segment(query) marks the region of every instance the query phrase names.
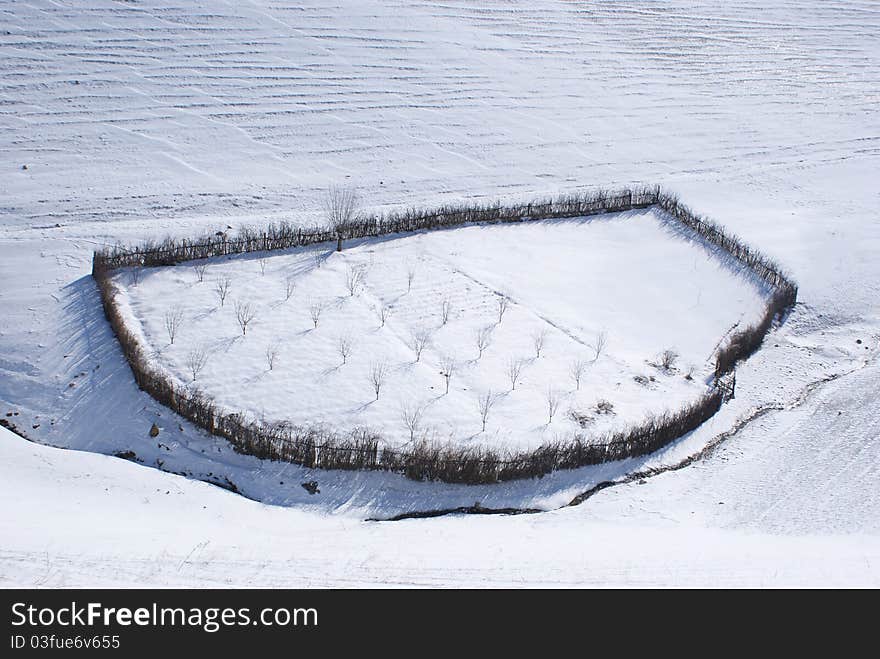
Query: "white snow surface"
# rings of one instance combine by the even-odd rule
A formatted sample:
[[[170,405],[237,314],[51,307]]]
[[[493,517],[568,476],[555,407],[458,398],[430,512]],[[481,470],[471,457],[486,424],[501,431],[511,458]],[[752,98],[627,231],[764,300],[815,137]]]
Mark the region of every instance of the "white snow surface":
[[[115,277],[128,324],[180,388],[196,386],[225,409],[249,413],[251,417],[304,425],[317,424],[342,432],[363,427],[379,433],[385,446],[400,447],[423,441],[469,447],[488,446],[501,451],[528,449],[583,433],[598,441],[606,433],[688,404],[707,391],[716,348],[734,328],[756,322],[764,307],[761,282],[742,267],[734,269],[661,212],[649,210],[589,218],[470,227],[361,241],[337,253],[335,245],[291,250],[282,255],[261,253],[147,270],[137,275],[123,270]],[[388,367],[377,398],[370,375],[377,363]],[[487,394],[494,400],[483,432],[478,400]],[[253,316],[243,333],[235,313],[250,304]],[[671,367],[662,367],[660,352],[671,349],[679,358]],[[474,338],[488,328],[491,338],[481,355]],[[215,282],[229,281],[228,297],[221,302]],[[446,358],[454,362],[448,393],[445,386]],[[598,401],[611,402],[613,413],[597,413]],[[571,375],[576,362],[582,362],[579,382]],[[316,325],[310,313],[317,304],[321,310]],[[382,307],[389,311],[384,325],[379,317]],[[417,344],[427,334],[426,346],[417,353]],[[205,265],[201,282],[194,267]],[[176,329],[165,321],[180,318]],[[550,419],[550,402],[557,400]]]
[[[880,11],[875,3],[755,2],[403,2],[193,2],[38,1],[0,4],[0,163],[0,412],[36,443],[0,431],[0,583],[7,585],[878,585],[880,547],[879,276]],[[466,200],[522,199],[584,188],[658,182],[777,260],[800,283],[799,304],[758,353],[738,369],[736,398],[703,427],[651,457],[549,475],[541,480],[472,487],[413,482],[392,474],[322,472],[240,456],[140,393],[106,322],[88,270],[96,246],[284,220],[312,224],[320,219],[322,193],[331,182],[355,184],[373,211]],[[473,516],[375,523],[364,518],[476,503],[539,508],[549,512],[509,517]],[[594,484],[646,468],[671,466],[721,440],[713,450],[687,467],[603,490],[577,507],[562,507]],[[198,481],[233,482],[245,498]],[[110,456],[125,449],[136,452],[140,465]],[[321,494],[309,495],[299,484],[317,479]],[[162,430],[154,441],[147,434],[154,421]],[[658,332],[683,320],[656,322]],[[552,270],[554,262],[521,265]]]

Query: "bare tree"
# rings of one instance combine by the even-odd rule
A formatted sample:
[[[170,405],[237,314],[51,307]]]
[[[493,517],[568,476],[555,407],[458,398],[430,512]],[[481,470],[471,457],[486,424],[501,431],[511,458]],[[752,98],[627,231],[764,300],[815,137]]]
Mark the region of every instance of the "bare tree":
[[[362,267],[348,265],[346,273],[346,287],[352,297],[358,292],[363,282],[364,275],[364,271]]]
[[[478,397],[478,407],[482,423],[482,431],[485,431],[487,422],[492,408],[497,401],[497,396],[489,389]]]
[[[285,300],[289,300],[296,288],[296,280],[292,277],[287,277],[285,281]]]
[[[664,370],[669,371],[674,369],[679,356],[677,352],[671,349],[665,349],[659,356],[660,365]]]
[[[445,393],[448,394],[450,381],[457,369],[457,362],[453,356],[445,355],[441,357],[440,364],[440,374],[445,378]]]
[[[265,270],[268,263],[268,259],[266,257],[262,257],[258,259],[259,268],[260,266],[261,275],[265,275]]]
[[[343,239],[348,227],[358,217],[360,206],[360,198],[354,188],[345,186],[331,186],[327,192],[324,205],[328,223],[337,236],[337,251],[341,251]]]
[[[440,311],[441,315],[441,325],[445,326],[449,320],[451,312],[451,303],[449,299],[444,297],[441,301],[441,307]]]
[[[206,364],[208,357],[208,352],[204,347],[200,346],[191,350],[187,355],[186,364],[192,375],[193,382],[195,381]]]
[[[413,442],[418,431],[420,430],[424,407],[419,405],[415,405],[410,403],[405,403],[401,408],[400,415],[402,420],[410,435],[410,442]]]
[[[310,304],[309,311],[310,317],[312,321],[315,328],[317,328],[320,317],[323,310],[323,305],[319,302],[314,302]]]
[[[217,280],[215,284],[215,291],[221,303],[221,307],[223,307],[230,288],[231,282],[230,277],[224,277]]]
[[[243,336],[246,335],[247,326],[252,321],[256,314],[256,311],[251,302],[247,302],[239,300],[235,302],[235,310],[236,318],[242,331]]]
[[[598,360],[598,359],[604,351],[607,341],[607,333],[604,329],[596,333],[595,341],[592,346],[594,351],[594,361]]]
[[[205,280],[204,279],[207,267],[207,263],[197,263],[194,267],[198,282],[201,283]]]
[[[369,378],[376,396],[376,400],[378,400],[380,395],[380,391],[386,380],[389,369],[387,363],[383,361],[375,361],[370,364]]]
[[[546,329],[542,329],[532,334],[533,346],[534,346],[536,358],[540,358],[542,352],[546,343],[547,333]]]
[[[377,315],[380,322],[380,327],[384,327],[387,320],[391,313],[391,309],[388,305],[382,304],[377,311]]]
[[[312,253],[312,260],[314,268],[319,268],[322,266],[324,259],[324,253],[320,248],[316,248]]]
[[[487,325],[477,330],[474,335],[475,344],[478,350],[478,359],[481,358],[483,353],[491,342],[492,334],[492,327]]]
[[[576,389],[579,390],[580,382],[587,367],[586,361],[582,359],[578,359],[570,364],[569,371],[576,384]]]
[[[409,346],[414,352],[416,356],[416,362],[419,362],[422,352],[431,343],[431,334],[429,330],[423,328],[413,330],[411,333]]]
[[[412,284],[416,275],[416,271],[415,266],[411,265],[407,267],[407,292],[410,293]]]
[[[498,310],[498,318],[497,322],[500,324],[506,311],[508,308],[510,302],[510,298],[504,294],[500,294],[496,299],[497,306]]]
[[[277,359],[279,348],[278,344],[273,342],[269,344],[266,348],[265,354],[269,370],[272,371],[275,363]]]
[[[136,266],[130,269],[130,281],[132,287],[137,287],[140,281],[141,277],[141,268]]]
[[[548,407],[548,417],[549,415],[548,423],[552,423],[552,420],[558,409],[561,399],[559,394],[552,387],[548,387],[546,398],[546,400]]]
[[[342,364],[345,365],[349,356],[351,355],[354,345],[353,340],[349,335],[344,335],[339,337],[337,344],[337,350],[342,359]]]
[[[508,361],[507,368],[507,374],[511,384],[511,390],[515,390],[516,385],[520,378],[524,365],[523,359],[512,359]]]
[[[173,344],[176,337],[183,322],[183,311],[180,307],[176,307],[165,312],[164,317],[164,325],[171,344]]]

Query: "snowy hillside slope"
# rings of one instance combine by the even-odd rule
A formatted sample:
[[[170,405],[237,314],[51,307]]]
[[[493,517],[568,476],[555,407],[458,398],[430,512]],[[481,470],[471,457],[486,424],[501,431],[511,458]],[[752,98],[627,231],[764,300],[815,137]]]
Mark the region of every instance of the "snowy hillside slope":
[[[311,511],[281,511],[334,542],[359,518],[433,506],[520,505],[554,508],[596,483],[636,468],[673,464],[760,413],[707,461],[659,477],[602,491],[576,509],[514,518],[443,520],[364,527],[370,541],[392,553],[399,539],[424,538],[412,560],[393,556],[376,578],[398,583],[510,583],[530,569],[536,583],[680,583],[816,583],[876,583],[877,418],[877,346],[880,339],[880,223],[877,218],[880,159],[880,11],[874,3],[754,2],[377,2],[302,3],[294,9],[282,2],[42,2],[0,2],[0,145],[3,155],[0,211],[0,410],[37,441],[101,453],[133,449],[145,464],[220,482],[230,477],[246,495]],[[527,197],[582,187],[658,182],[781,262],[800,284],[799,304],[788,321],[739,372],[737,398],[708,425],[659,455],[631,463],[549,476],[536,484],[468,488],[417,483],[365,474],[311,474],[289,465],[264,467],[176,419],[137,390],[102,315],[88,268],[94,246],[284,219],[311,223],[318,218],[322,191],[331,181],[356,184],[373,209],[470,198]],[[3,435],[5,477],[31,502],[0,513],[5,530],[39,517],[46,526],[31,533],[3,532],[3,583],[37,582],[39,561],[53,565],[54,583],[89,583],[89,579],[171,583],[241,582],[262,570],[245,557],[167,576],[162,554],[182,557],[211,533],[198,525],[190,548],[144,544],[121,577],[98,568],[106,553],[67,525],[63,533],[47,531],[71,513],[62,494],[83,460],[113,489],[118,469],[135,469],[151,482],[183,483],[184,492],[212,491],[238,525],[258,516],[257,505],[145,467],[22,444]],[[500,545],[470,542],[482,527],[500,539],[518,535],[535,539],[528,547],[560,550],[553,565],[501,558]],[[610,540],[589,557],[568,542],[585,531]],[[650,531],[658,540],[620,554],[623,544]],[[309,496],[298,484],[311,476],[321,481],[321,495]],[[75,486],[93,501],[99,491],[78,477]],[[161,514],[141,517],[145,528],[160,527]],[[146,436],[153,421],[163,428],[157,443]],[[338,583],[327,568],[311,583]],[[126,498],[114,521],[136,509]],[[316,539],[301,555],[323,555]],[[665,562],[644,547],[667,547]],[[45,483],[62,482],[52,497]]]
[[[826,529],[805,528],[801,534],[779,535],[775,530],[722,528],[720,522],[733,520],[713,511],[736,509],[736,493],[724,491],[723,502],[680,499],[678,490],[661,481],[619,492],[623,499],[639,502],[629,507],[615,495],[611,506],[570,508],[550,513],[509,517],[473,516],[377,523],[263,505],[208,485],[96,454],[53,449],[29,443],[0,428],[0,497],[16,503],[14,516],[0,514],[0,587],[31,585],[43,587],[152,586],[424,587],[447,586],[487,587],[780,585],[879,586],[880,540],[874,527],[828,536]]]

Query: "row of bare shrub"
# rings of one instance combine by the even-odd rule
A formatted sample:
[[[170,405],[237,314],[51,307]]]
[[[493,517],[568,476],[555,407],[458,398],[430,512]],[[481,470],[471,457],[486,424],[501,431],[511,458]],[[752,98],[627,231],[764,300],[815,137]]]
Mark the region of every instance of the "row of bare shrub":
[[[423,443],[403,452],[382,447],[381,436],[362,428],[342,433],[320,426],[300,426],[284,422],[270,423],[251,420],[241,413],[224,411],[198,389],[179,386],[160,369],[151,364],[145,348],[126,325],[116,299],[118,292],[110,274],[119,267],[150,267],[227,254],[286,248],[336,240],[336,232],[321,228],[306,229],[284,224],[268,226],[264,231],[242,230],[234,240],[219,236],[193,240],[170,239],[133,248],[116,247],[94,253],[93,274],[98,285],[105,314],[114,331],[139,387],[158,401],[212,434],[226,438],[238,452],[264,459],[284,461],[320,469],[354,469],[391,471],[416,480],[438,480],[452,483],[481,484],[543,476],[554,471],[604,463],[652,453],[698,427],[718,411],[726,395],[718,385],[693,404],[678,411],[649,419],[641,425],[592,441],[581,436],[512,455],[485,448],[469,448]],[[579,216],[658,205],[681,224],[732,255],[774,289],[764,316],[756,325],[736,333],[717,355],[716,381],[759,347],[775,319],[789,309],[796,299],[797,287],[768,259],[712,223],[696,216],[675,198],[654,187],[613,193],[599,192],[511,206],[491,205],[449,206],[429,211],[411,210],[365,219],[344,228],[346,238],[446,227],[475,222],[503,222]]]
[[[658,191],[657,205],[682,225],[738,261],[770,287],[771,294],[763,315],[758,322],[733,334],[725,345],[717,352],[715,371],[716,379],[732,371],[738,362],[752,355],[759,347],[777,319],[781,319],[796,302],[798,289],[796,283],[771,259],[713,222],[697,215],[680,201],[675,195]]]
[[[445,228],[471,223],[519,222],[528,220],[586,216],[648,207],[656,203],[660,188],[630,189],[612,192],[601,190],[560,196],[556,198],[509,205],[498,203],[465,203],[445,205],[435,209],[410,209],[378,215],[364,215],[337,228],[343,239],[371,237],[396,233]],[[269,225],[262,230],[244,227],[232,238],[225,231],[193,238],[167,238],[161,241],[148,241],[140,245],[127,247],[120,245],[96,251],[93,256],[93,270],[113,270],[123,267],[154,267],[172,265],[182,262],[219,256],[302,247],[335,240],[338,231],[325,227],[304,227],[283,222]]]
[[[582,436],[575,436],[571,440],[546,444],[536,449],[509,454],[482,448],[472,449],[424,444],[404,453],[386,450],[380,456],[380,468],[398,472],[417,480],[437,480],[454,483],[481,484],[540,477],[555,471],[605,463],[649,454],[692,431],[714,415],[722,405],[723,395],[720,389],[713,389],[692,404],[676,412],[650,418],[641,424],[603,437],[589,439]]]

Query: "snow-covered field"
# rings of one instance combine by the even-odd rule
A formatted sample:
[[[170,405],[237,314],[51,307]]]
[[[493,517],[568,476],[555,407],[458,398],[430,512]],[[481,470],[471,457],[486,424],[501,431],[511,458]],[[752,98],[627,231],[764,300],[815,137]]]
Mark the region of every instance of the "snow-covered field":
[[[0,434],[0,580],[7,585],[173,584],[446,585],[537,584],[878,584],[880,424],[879,397],[880,201],[880,12],[875,3],[759,2],[403,2],[204,2],[0,2],[0,162],[0,412],[37,442],[79,450],[61,451]],[[659,183],[778,260],[800,284],[799,303],[788,320],[738,372],[737,397],[706,425],[656,456],[547,476],[538,482],[471,487],[412,482],[386,474],[322,473],[243,457],[175,417],[138,390],[102,314],[89,270],[93,247],[282,220],[318,221],[322,193],[330,183],[353,183],[373,210],[467,199],[524,198],[592,186],[613,186]],[[557,508],[594,484],[638,469],[673,465],[722,438],[714,452],[686,468],[603,490],[579,506],[518,517],[464,517],[377,524],[362,519],[420,509],[474,504]],[[285,507],[270,507],[161,470],[236,486],[248,496]],[[136,451],[141,466],[101,455],[123,450]],[[309,495],[299,484],[317,479],[321,494]],[[147,434],[154,421],[163,429],[154,441]]]
[[[215,259],[116,275],[121,305],[142,342],[181,387],[196,386],[228,410],[243,411],[256,418],[304,425],[319,424],[342,431],[366,427],[380,434],[387,446],[403,447],[419,441],[510,450],[528,449],[579,433],[595,437],[690,403],[708,390],[716,348],[733,328],[749,326],[763,311],[761,280],[707,249],[661,212],[653,209],[591,218],[473,227],[361,241],[337,253],[335,245]],[[491,399],[484,431],[480,403]],[[664,368],[661,354],[666,350],[677,356]]]

